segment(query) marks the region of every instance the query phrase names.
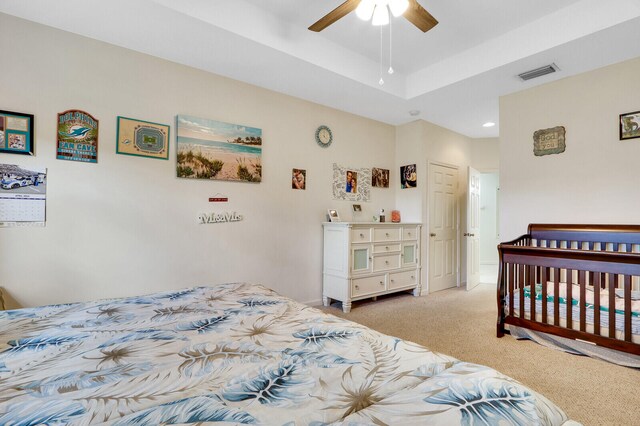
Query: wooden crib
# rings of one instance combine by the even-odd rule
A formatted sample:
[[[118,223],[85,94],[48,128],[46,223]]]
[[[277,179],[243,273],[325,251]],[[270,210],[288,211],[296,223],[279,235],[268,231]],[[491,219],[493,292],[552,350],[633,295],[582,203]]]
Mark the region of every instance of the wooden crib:
[[[634,354],[640,356],[640,334],[632,332],[632,306],[636,308],[640,302],[632,301],[632,295],[636,298],[640,285],[640,225],[588,225],[530,224],[527,234],[498,246],[500,260],[497,297],[498,310],[497,337],[503,337],[507,324],[568,338],[585,341],[605,347]]]

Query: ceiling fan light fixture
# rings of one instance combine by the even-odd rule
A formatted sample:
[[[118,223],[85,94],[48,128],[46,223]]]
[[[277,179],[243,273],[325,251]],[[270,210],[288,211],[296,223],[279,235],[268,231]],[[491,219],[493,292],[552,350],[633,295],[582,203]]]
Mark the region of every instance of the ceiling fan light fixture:
[[[389,3],[389,7],[394,17],[398,17],[404,14],[404,13],[408,8],[409,4],[409,0],[390,0]]]
[[[362,20],[367,21],[371,19],[375,9],[376,5],[376,0],[362,0],[356,9],[356,15]]]
[[[389,12],[387,6],[381,6],[377,5],[374,10],[373,14],[372,25],[377,26],[383,26],[389,24]]]

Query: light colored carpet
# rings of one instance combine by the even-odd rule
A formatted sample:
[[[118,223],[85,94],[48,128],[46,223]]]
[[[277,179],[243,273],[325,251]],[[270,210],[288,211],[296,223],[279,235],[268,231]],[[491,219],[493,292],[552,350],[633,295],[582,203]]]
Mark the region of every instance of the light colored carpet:
[[[586,425],[640,425],[640,400],[637,395],[640,384],[640,371],[581,356],[573,355],[547,348],[527,340],[517,340],[508,335],[500,339],[495,336],[497,314],[495,285],[482,284],[469,292],[462,289],[452,289],[417,298],[407,293],[385,296],[375,301],[369,300],[354,302],[350,314],[343,314],[339,301],[322,310],[365,325],[383,333],[395,336],[421,344],[433,350],[453,356],[464,361],[486,365],[514,378],[536,391],[544,395],[563,409],[570,418]]]

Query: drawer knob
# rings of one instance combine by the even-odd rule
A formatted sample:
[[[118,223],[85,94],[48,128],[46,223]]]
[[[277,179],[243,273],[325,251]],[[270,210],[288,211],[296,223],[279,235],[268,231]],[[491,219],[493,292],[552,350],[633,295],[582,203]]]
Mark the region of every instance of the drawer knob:
[[[389,247],[387,246],[384,248],[387,250],[389,250]]]
[[[361,238],[364,238],[364,234],[361,233],[359,234]]]
[[[414,277],[412,274],[411,279],[415,279],[415,275]]]
[[[408,232],[407,235],[411,236],[411,232]]]
[[[389,261],[385,261],[385,264],[388,265],[389,263]]]
[[[391,279],[391,282],[393,283],[396,281],[393,279]]]
[[[385,233],[385,234],[388,238],[389,234],[389,233]]]
[[[357,285],[355,285],[355,289],[358,290],[359,288],[359,286]]]
[[[384,285],[384,282],[382,281],[380,281],[380,285]]]

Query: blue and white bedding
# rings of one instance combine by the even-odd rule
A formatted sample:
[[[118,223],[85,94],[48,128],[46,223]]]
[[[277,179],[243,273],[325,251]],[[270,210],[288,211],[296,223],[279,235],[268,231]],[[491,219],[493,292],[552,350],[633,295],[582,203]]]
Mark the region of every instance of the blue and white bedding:
[[[601,331],[602,335],[608,335],[609,319],[609,298],[607,290],[601,290],[600,295],[601,302],[600,309],[601,313],[600,318]],[[640,343],[640,301],[634,299],[631,303],[631,332],[635,341]],[[624,329],[624,296],[619,293],[615,295],[615,327],[620,333],[619,339]],[[571,311],[575,330],[580,317],[580,286],[572,285]],[[587,325],[594,325],[595,309],[593,291],[587,288],[585,302],[585,316]],[[565,283],[560,283],[560,290],[558,298],[558,309],[560,318],[566,321],[568,300]],[[547,286],[547,308],[548,322],[552,323],[555,310],[553,288],[553,283],[549,282]],[[535,284],[535,303],[537,320],[541,322],[542,304],[542,284]],[[527,286],[523,290],[525,314],[528,318],[530,312],[531,288]],[[519,314],[520,304],[520,292],[514,292],[514,316]],[[508,294],[506,300],[509,301]]]
[[[413,343],[388,336],[297,303],[263,287],[246,284],[227,284],[214,287],[201,287],[137,297],[0,312],[0,425],[78,425],[101,424],[130,425],[189,424],[209,423],[314,425],[333,424],[494,424],[559,425],[567,421],[566,415],[546,398],[488,367],[461,362]]]

